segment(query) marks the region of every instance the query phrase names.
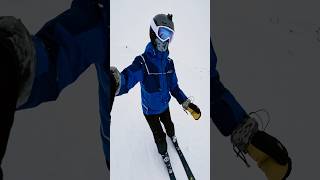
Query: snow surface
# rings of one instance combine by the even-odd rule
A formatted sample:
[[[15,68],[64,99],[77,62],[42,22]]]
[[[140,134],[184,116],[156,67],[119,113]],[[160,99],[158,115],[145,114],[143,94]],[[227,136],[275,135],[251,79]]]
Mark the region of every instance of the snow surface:
[[[203,180],[210,178],[210,146],[209,89],[210,89],[209,82],[210,64],[209,60],[210,52],[209,50],[210,22],[209,0],[194,1],[190,0],[178,0],[174,1],[168,0],[160,1],[152,0],[111,0],[111,65],[116,66],[121,71],[126,67],[131,64],[135,57],[143,52],[147,43],[149,42],[149,25],[153,16],[159,13],[172,13],[176,31],[173,42],[170,45],[170,56],[174,61],[180,86],[188,96],[192,96],[195,102],[200,108],[202,112],[202,118],[198,121],[193,120],[191,116],[186,114],[174,98],[171,99],[170,106],[172,119],[175,125],[176,133],[177,138],[183,152],[193,172],[196,179]],[[138,83],[128,94],[116,97],[112,112],[111,135],[111,180],[138,179],[151,179],[156,180],[169,179],[168,174],[161,157],[158,153],[151,131],[143,115],[141,107],[140,90],[140,86]],[[168,146],[168,150],[175,173],[177,179],[187,179],[186,175],[177,153],[167,137]]]
[[[64,89],[57,100],[45,103],[31,109],[18,111],[15,116],[15,121],[11,133],[6,153],[2,163],[5,180],[86,180],[90,179],[95,180],[109,180],[109,175],[105,162],[100,135],[100,123],[98,95],[98,85],[95,67],[92,65],[86,72],[82,74],[76,82]],[[20,18],[32,34],[36,33],[47,21],[58,15],[70,7],[71,0],[57,0],[53,1],[45,0],[5,0],[0,2],[0,16],[11,15]]]
[[[288,180],[319,179],[318,162],[320,158],[319,153],[319,94],[320,88],[319,84],[320,50],[319,19],[320,15],[319,6],[319,1],[309,0],[304,1],[294,0],[285,0],[281,1],[273,0],[256,1],[252,0],[235,1],[227,0],[214,0],[212,6],[211,32],[214,38],[214,45],[218,58],[218,68],[222,81],[236,97],[248,112],[263,108],[267,108],[271,115],[271,122],[266,131],[280,139],[287,148],[293,160],[293,170]],[[212,149],[212,167],[211,179],[240,179],[261,180],[266,179],[263,174],[251,160],[249,162],[253,168],[247,168],[242,161],[235,156],[229,139],[221,135],[212,122],[212,136],[211,141]]]

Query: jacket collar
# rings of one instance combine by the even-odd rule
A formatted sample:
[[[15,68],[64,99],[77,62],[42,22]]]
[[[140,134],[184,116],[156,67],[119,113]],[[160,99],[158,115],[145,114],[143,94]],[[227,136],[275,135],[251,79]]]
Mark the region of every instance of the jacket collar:
[[[165,51],[166,52],[161,52],[159,51],[155,48],[154,47],[151,42],[149,42],[146,47],[145,50],[145,54],[150,57],[158,59],[160,58],[161,60],[162,58],[167,59],[169,55],[169,50]]]

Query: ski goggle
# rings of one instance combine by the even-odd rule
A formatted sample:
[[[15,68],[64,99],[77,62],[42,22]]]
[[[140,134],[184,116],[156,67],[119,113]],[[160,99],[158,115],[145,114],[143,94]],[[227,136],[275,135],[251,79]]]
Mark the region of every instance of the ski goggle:
[[[155,33],[158,38],[163,42],[167,41],[168,39],[170,43],[171,42],[173,38],[174,32],[175,31],[170,28],[165,26],[157,26],[154,21],[153,19],[151,22],[151,27],[152,29]]]

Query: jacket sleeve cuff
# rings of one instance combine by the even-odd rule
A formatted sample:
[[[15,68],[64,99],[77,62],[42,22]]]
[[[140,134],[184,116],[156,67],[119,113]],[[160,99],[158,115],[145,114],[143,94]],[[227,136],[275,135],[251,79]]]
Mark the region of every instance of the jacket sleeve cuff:
[[[187,99],[181,104],[183,108],[184,109],[186,110],[191,102],[191,100],[190,99]]]

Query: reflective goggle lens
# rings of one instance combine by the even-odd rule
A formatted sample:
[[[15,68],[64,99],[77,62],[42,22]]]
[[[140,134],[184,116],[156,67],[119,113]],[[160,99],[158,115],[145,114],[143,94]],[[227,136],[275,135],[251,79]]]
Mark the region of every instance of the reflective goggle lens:
[[[172,30],[164,27],[160,27],[158,31],[158,35],[161,39],[163,41],[167,41],[169,39],[170,42],[172,38],[174,33]]]

